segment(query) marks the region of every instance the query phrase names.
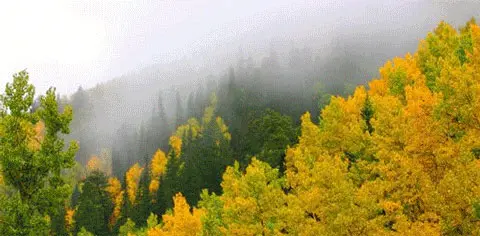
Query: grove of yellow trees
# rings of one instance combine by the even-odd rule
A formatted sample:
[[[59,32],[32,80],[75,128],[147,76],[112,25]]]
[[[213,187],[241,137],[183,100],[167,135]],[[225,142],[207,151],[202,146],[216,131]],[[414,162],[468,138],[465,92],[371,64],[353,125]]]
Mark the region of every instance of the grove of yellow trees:
[[[360,85],[349,98],[332,97],[329,104],[321,111],[319,124],[313,123],[309,112],[301,117],[301,134],[298,144],[286,149],[285,174],[254,158],[246,169],[242,170],[238,163],[227,168],[223,175],[222,194],[203,192],[197,208],[192,210],[181,193],[174,196],[174,210],[164,215],[161,223],[150,224],[136,234],[161,235],[456,235],[480,235],[480,27],[472,20],[459,30],[443,22],[420,43],[417,52],[387,62],[379,71],[379,77],[371,81],[366,87]],[[182,153],[182,135],[188,131],[195,138],[204,125],[192,118],[170,138],[171,156],[159,150],[154,156],[149,168],[151,179],[149,190],[152,195],[159,189],[161,177],[166,171],[168,161]],[[136,164],[127,173],[126,191],[131,202],[135,203],[135,194],[142,168]],[[123,194],[118,180],[110,180],[110,191],[113,201]],[[219,117],[216,123],[227,140],[231,138],[226,126]],[[213,116],[207,108],[203,123],[208,123]],[[121,209],[116,208],[112,218],[117,218]]]
[[[444,21],[421,42],[417,53],[387,62],[380,70],[380,77],[370,82],[367,88],[359,86],[350,98],[332,97],[330,103],[322,110],[319,124],[313,124],[308,113],[302,117],[301,134],[298,144],[286,150],[285,176],[281,177],[274,173],[257,160],[253,160],[244,174],[235,168],[230,168],[224,173],[223,194],[219,198],[205,197],[206,201],[200,204],[206,207],[206,213],[216,213],[218,222],[203,229],[223,235],[277,235],[282,234],[305,235],[480,235],[480,94],[480,27],[472,20],[458,32]],[[207,204],[215,200],[219,204]]]

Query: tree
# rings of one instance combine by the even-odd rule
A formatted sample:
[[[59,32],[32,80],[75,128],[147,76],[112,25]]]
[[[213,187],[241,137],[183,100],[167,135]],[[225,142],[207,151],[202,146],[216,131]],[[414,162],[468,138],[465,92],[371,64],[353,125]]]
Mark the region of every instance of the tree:
[[[226,234],[220,229],[224,229],[227,225],[223,222],[223,212],[224,204],[220,197],[214,193],[209,194],[208,190],[204,189],[201,194],[201,199],[198,204],[198,205],[205,213],[201,219],[202,223],[202,234],[210,236],[218,235],[222,235]]]
[[[187,101],[187,109],[186,116],[189,117],[196,117],[195,111],[194,96],[193,92],[190,92]]]
[[[174,235],[176,236],[199,235],[202,229],[201,218],[203,214],[203,211],[194,208],[192,212],[189,206],[182,194],[178,194],[173,198],[174,206],[172,214],[166,214],[162,216],[164,224],[162,227],[157,226],[152,228],[148,231],[148,235]]]
[[[72,107],[75,112],[75,116],[72,121],[71,126],[72,132],[70,136],[74,139],[78,141],[81,147],[76,154],[76,160],[85,165],[87,162],[90,155],[95,152],[94,145],[95,140],[90,137],[93,134],[89,131],[93,129],[92,115],[93,113],[93,105],[90,97],[87,91],[80,86],[77,90],[71,97],[69,101]]]
[[[118,219],[119,219],[123,203],[123,200],[124,192],[121,185],[120,181],[116,178],[112,177],[108,179],[108,185],[106,189],[114,206],[113,211],[110,217],[109,222],[110,229],[111,229],[115,226]]]
[[[170,146],[170,150],[168,154],[168,160],[166,165],[166,169],[165,176],[163,179],[156,198],[156,213],[160,215],[164,213],[168,209],[173,207],[173,203],[172,200],[174,195],[182,190],[181,187],[182,187],[183,179],[181,178],[183,174],[183,170],[182,161],[180,158],[181,151],[182,141],[179,137],[175,136],[171,136],[169,144]]]
[[[137,202],[134,207],[129,216],[138,226],[145,226],[147,218],[153,210],[153,206],[149,189],[149,185],[151,181],[150,174],[146,171],[142,171],[140,179],[138,189],[136,195],[137,195],[136,202]]]
[[[180,93],[177,89],[176,94],[176,98],[175,96],[176,102],[176,112],[175,123],[175,127],[177,127],[179,126],[185,121],[183,105],[182,99],[180,95]]]
[[[221,214],[221,220],[226,227],[221,226],[216,230],[228,235],[280,235],[289,233],[294,234],[298,233],[293,230],[289,224],[295,225],[295,221],[289,222],[287,215],[287,198],[282,188],[284,184],[284,179],[279,177],[279,173],[278,169],[273,169],[266,163],[259,161],[254,158],[244,174],[242,174],[237,163],[232,167],[228,167],[223,176],[223,180],[222,184],[223,194],[220,199],[223,204],[223,211]]]
[[[166,201],[178,192],[184,194],[186,199],[194,205],[198,202],[201,191],[205,188],[212,192],[220,193],[220,189],[221,176],[227,166],[233,162],[232,154],[230,146],[231,136],[222,118],[215,117],[216,103],[216,96],[212,95],[211,104],[205,110],[201,123],[194,118],[188,120],[186,124],[179,126],[174,134],[171,138],[171,152],[169,160],[167,164],[167,171],[165,181],[165,186],[168,190],[165,194]],[[171,172],[176,169],[178,172]]]
[[[50,88],[40,99],[41,106],[33,113],[32,107],[35,90],[33,85],[29,84],[29,75],[25,70],[13,75],[13,83],[7,83],[4,94],[0,95],[1,108],[0,127],[0,164],[5,184],[15,189],[18,193],[19,198],[13,197],[12,201],[18,201],[15,215],[8,215],[14,212],[8,210],[2,215],[13,220],[5,224],[0,224],[0,230],[8,230],[5,232],[16,232],[16,234],[26,234],[30,232],[42,232],[41,228],[48,225],[45,215],[53,216],[57,213],[59,205],[63,205],[71,192],[71,187],[61,178],[61,169],[74,167],[74,154],[78,149],[77,143],[72,141],[69,147],[65,149],[64,141],[59,134],[69,134],[69,125],[72,119],[72,109],[68,104],[60,114],[54,88]],[[40,136],[35,131],[35,125],[39,122],[43,122],[44,130]],[[21,213],[17,211],[26,211]]]
[[[76,232],[78,232],[83,228],[95,235],[110,235],[109,224],[109,220],[113,211],[113,205],[107,190],[108,184],[107,178],[103,172],[95,171],[85,179],[80,197],[77,211],[75,212]]]
[[[162,150],[158,149],[151,161],[150,168],[150,175],[151,181],[149,185],[149,191],[155,202],[155,197],[158,191],[160,185],[161,177],[165,174],[166,170],[167,158],[165,154]]]
[[[143,172],[143,168],[139,166],[137,162],[127,171],[126,176],[126,190],[129,202],[131,205],[135,205],[136,203],[137,191],[139,187],[139,184],[142,172]]]
[[[145,126],[143,122],[142,123],[140,127],[139,133],[137,136],[137,143],[138,151],[136,156],[139,157],[142,165],[148,165],[148,160],[150,155],[148,152],[148,142],[147,131],[145,130]]]
[[[195,93],[195,98],[194,103],[195,101],[194,108],[195,108],[194,117],[199,117],[202,113],[205,107],[205,104],[209,103],[208,102],[206,98],[204,88],[202,83],[200,83],[197,88],[196,92]]]
[[[139,223],[138,218],[139,203],[143,200],[143,195],[145,191],[148,198],[148,181],[144,180],[145,175],[144,170],[138,163],[135,163],[127,172],[125,175],[125,185],[126,183],[124,198],[124,204],[121,210],[121,214],[122,220],[117,221],[117,225],[119,224],[121,225],[125,223],[125,220],[130,219],[134,220],[134,222]]]
[[[283,170],[283,166],[285,153],[285,149],[296,141],[297,132],[290,117],[281,114],[270,109],[266,109],[260,117],[253,120],[249,123],[248,132],[246,136],[247,150],[249,156],[255,156],[259,160],[266,162],[271,166]]]
[[[166,113],[161,94],[158,95],[158,100],[153,110],[149,125],[147,132],[148,138],[147,142],[148,144],[148,148],[147,155],[153,155],[158,148],[162,149],[166,149],[168,146],[168,138],[170,134],[170,129]]]

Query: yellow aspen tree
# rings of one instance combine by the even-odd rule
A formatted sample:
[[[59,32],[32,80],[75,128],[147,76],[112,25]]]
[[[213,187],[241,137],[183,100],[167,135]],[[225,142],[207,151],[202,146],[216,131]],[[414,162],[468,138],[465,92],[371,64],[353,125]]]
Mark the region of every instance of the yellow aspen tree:
[[[106,188],[107,192],[108,192],[112,202],[114,203],[114,208],[109,220],[109,226],[112,227],[115,225],[120,216],[122,204],[123,204],[123,196],[124,192],[121,185],[120,181],[116,178],[111,176],[108,180],[108,185]]]
[[[209,106],[205,108],[203,117],[202,118],[202,127],[204,127],[210,123],[214,118],[215,111],[217,104],[217,98],[215,93],[212,93],[210,97],[210,102]]]
[[[160,177],[165,174],[166,169],[166,165],[168,160],[165,154],[162,150],[158,149],[154,155],[151,161],[150,167],[151,167],[150,173],[151,181],[149,185],[149,191],[151,195],[155,194],[158,190],[160,185]]]
[[[299,234],[322,235],[328,235],[336,233],[338,235],[361,235],[366,233],[363,220],[367,217],[354,205],[355,195],[355,185],[348,175],[348,162],[343,160],[338,155],[334,156],[330,155],[320,140],[324,132],[330,131],[330,128],[316,126],[311,121],[308,113],[302,117],[302,134],[299,139],[300,141],[298,145],[287,150],[286,157],[286,175],[287,185],[290,189],[289,203],[289,207],[295,209],[299,209],[304,212],[302,222],[300,223]],[[328,109],[341,110],[333,106]],[[324,113],[326,118],[331,116],[327,113]],[[337,115],[342,112],[336,112]]]
[[[182,144],[182,140],[179,136],[173,135],[172,135],[169,140],[169,144],[173,151],[174,151],[175,155],[175,157],[179,157],[181,153]]]
[[[228,130],[228,128],[224,121],[221,117],[217,117],[216,119],[216,123],[220,131],[225,139],[225,140],[230,141],[231,139],[231,135]]]
[[[466,235],[479,235],[480,231],[480,225],[478,213],[480,209],[480,185],[478,181],[480,177],[480,160],[473,160],[468,162],[458,162],[454,167],[449,170],[439,184],[437,188],[439,192],[440,199],[435,206],[442,218],[442,229],[445,234],[454,234],[458,232],[461,232]]]
[[[202,231],[201,217],[204,214],[203,211],[195,208],[191,211],[190,207],[181,193],[177,193],[174,198],[174,206],[172,214],[166,214],[162,216],[163,220],[163,226],[158,226],[148,229],[147,235],[152,236],[164,235],[167,236],[171,235],[174,236],[187,236],[200,235]]]
[[[137,192],[140,179],[143,168],[137,163],[136,162],[126,173],[126,189],[128,197],[128,199],[132,205],[136,205],[136,194]]]
[[[363,87],[358,87],[355,91],[353,96],[349,97],[346,101],[343,97],[332,97],[330,104],[323,109],[321,115],[321,121],[319,125],[321,145],[328,154],[333,155],[343,155],[348,152],[351,155],[355,155],[359,158],[366,154],[369,144],[369,136],[366,131],[366,123],[362,117],[362,107],[363,109],[367,97],[367,93]]]
[[[298,233],[297,229],[296,220],[287,216],[294,215],[292,211],[288,211],[286,207],[287,200],[282,188],[284,184],[284,179],[279,177],[279,170],[271,168],[268,164],[253,158],[251,163],[246,169],[244,175],[240,172],[238,162],[232,167],[228,167],[223,177],[222,187],[224,192],[220,199],[223,203],[223,221],[228,227],[218,229],[226,235],[283,235],[289,233],[294,234]],[[300,216],[300,213],[295,216]]]

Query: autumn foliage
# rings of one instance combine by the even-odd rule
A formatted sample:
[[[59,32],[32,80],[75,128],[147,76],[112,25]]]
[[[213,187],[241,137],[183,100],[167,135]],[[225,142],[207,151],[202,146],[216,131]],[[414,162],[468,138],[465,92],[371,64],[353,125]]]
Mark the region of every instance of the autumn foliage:
[[[223,162],[218,165],[222,172],[221,191],[204,190],[196,208],[191,209],[186,199],[193,198],[184,190],[173,197],[173,210],[164,214],[160,224],[153,215],[142,232],[151,235],[480,235],[480,27],[472,20],[458,30],[443,22],[420,43],[417,52],[389,60],[379,71],[379,76],[365,86],[358,86],[350,97],[334,96],[320,114],[320,122],[315,123],[308,112],[301,117],[301,134],[296,144],[287,148],[282,168],[275,168],[253,157],[248,165],[242,167],[238,162],[228,167]],[[168,182],[173,190],[198,180],[198,186],[210,178],[211,169],[205,166],[219,160],[215,155],[196,157],[199,152],[220,155],[228,152],[220,147],[227,146],[232,138],[222,118],[215,117],[216,101],[214,96],[210,106],[206,107],[202,121],[192,118],[178,128],[170,138],[170,150],[167,155],[159,149],[154,155],[149,166],[148,194],[157,194],[165,176],[188,176],[188,181]],[[131,204],[135,206],[143,168],[136,163],[126,173],[126,193]],[[107,189],[115,206],[111,219],[111,225],[119,218],[123,192],[119,181],[111,178]],[[212,139],[217,145],[207,146]],[[190,172],[203,167],[202,172]],[[166,204],[159,201],[152,204]]]
[[[159,149],[154,155],[151,161],[151,171],[150,169],[151,181],[149,186],[149,190],[150,194],[153,194],[157,192],[160,185],[160,177],[165,173],[166,169],[167,159],[165,153],[161,150]]]
[[[87,163],[86,167],[88,172],[98,171],[102,170],[102,163],[99,157],[93,154]]]
[[[219,197],[205,195],[200,203],[207,211],[204,225],[207,232],[219,232],[223,235],[253,235],[257,234],[278,235],[282,234],[307,235],[480,235],[480,183],[480,159],[480,112],[480,70],[480,28],[471,20],[460,32],[443,22],[420,43],[418,52],[387,62],[380,70],[380,77],[370,82],[368,89],[360,85],[349,98],[332,97],[330,103],[322,110],[319,124],[312,123],[309,112],[302,117],[301,132],[298,144],[286,150],[285,176],[281,177],[260,162],[254,159],[244,173],[237,168],[227,168],[222,181],[223,194]]]
[[[106,189],[109,194],[111,199],[114,204],[114,207],[113,212],[110,217],[109,222],[110,227],[113,227],[117,221],[120,216],[123,200],[124,190],[123,192],[122,187],[120,181],[116,178],[112,177],[108,179],[108,185]]]
[[[148,230],[148,236],[166,235],[185,236],[193,235],[197,235],[201,232],[202,226],[200,219],[203,213],[202,211],[194,208],[191,212],[190,207],[183,196],[179,192],[174,198],[174,206],[172,215],[168,214],[163,215],[163,219],[164,225],[161,227],[154,227]]]
[[[143,169],[139,164],[135,164],[127,171],[126,176],[126,189],[128,197],[128,199],[133,206],[136,202],[136,196],[141,175]]]

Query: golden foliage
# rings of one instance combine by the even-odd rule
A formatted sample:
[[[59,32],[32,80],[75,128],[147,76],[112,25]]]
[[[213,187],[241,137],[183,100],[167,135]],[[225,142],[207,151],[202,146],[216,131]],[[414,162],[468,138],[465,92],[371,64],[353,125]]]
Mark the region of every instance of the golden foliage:
[[[171,147],[175,153],[176,157],[179,157],[181,153],[182,143],[182,139],[179,137],[175,135],[174,135],[170,137],[169,142],[169,143]]]
[[[196,138],[201,131],[202,128],[196,118],[190,118],[187,122],[187,123],[178,127],[177,128],[174,134],[174,136],[176,136],[180,138],[181,139],[189,135],[193,138]]]
[[[123,204],[123,198],[124,192],[121,185],[120,181],[116,178],[112,177],[108,179],[108,185],[106,189],[111,199],[114,204],[114,208],[109,220],[109,226],[112,227],[115,225],[120,216],[122,204]]]
[[[138,165],[140,164],[136,163],[126,172],[126,189],[128,197],[129,200],[132,205],[136,204],[136,194],[137,192],[140,179],[143,168]]]
[[[301,134],[298,144],[286,150],[285,165],[285,184],[288,190],[287,194],[271,184],[282,179],[269,177],[270,170],[254,159],[243,174],[237,167],[229,167],[224,175],[222,185],[223,190],[221,211],[207,210],[217,214],[217,231],[227,235],[255,235],[259,234],[276,235],[284,234],[307,235],[480,235],[480,132],[480,27],[471,21],[458,32],[444,21],[421,42],[417,53],[388,61],[380,70],[380,78],[370,82],[368,91],[363,87],[358,87],[350,98],[332,97],[330,103],[322,111],[319,125],[313,124],[308,113],[301,117]]]
[[[217,104],[217,98],[215,93],[212,93],[210,98],[210,102],[209,106],[205,108],[204,113],[202,120],[202,126],[204,127],[210,123],[214,118],[214,116]]]
[[[72,231],[74,228],[74,219],[75,209],[71,209],[67,208],[66,210],[65,219],[65,227],[68,232],[72,232]]]
[[[29,148],[36,151],[37,150],[39,150],[41,146],[41,144],[44,138],[45,126],[43,121],[38,121],[33,127],[31,135],[29,135]]]
[[[253,158],[243,173],[238,164],[228,167],[223,176],[221,196],[207,195],[207,200],[198,204],[203,208],[192,211],[181,194],[175,196],[173,214],[163,215],[164,226],[158,225],[148,228],[148,235],[196,235],[205,230],[223,235],[461,235],[480,235],[480,138],[480,28],[472,20],[458,32],[444,21],[421,42],[416,53],[393,59],[380,68],[379,78],[371,81],[367,89],[362,86],[355,89],[354,94],[348,97],[332,97],[329,104],[322,110],[319,124],[312,123],[309,112],[301,116],[301,133],[298,144],[287,149],[285,155],[285,175],[281,178],[277,170]],[[179,156],[182,148],[182,138],[199,136],[208,123],[218,129],[216,140],[219,144],[222,137],[226,140],[231,140],[228,128],[219,117],[213,123],[216,101],[214,97],[211,105],[206,110],[200,126],[194,118],[179,128],[170,139],[172,150]],[[152,177],[158,178],[164,170],[165,154],[157,153],[152,160]],[[157,191],[159,183],[152,182],[149,189]]]
[[[225,139],[225,140],[230,141],[231,139],[231,134],[229,133],[227,125],[226,125],[221,117],[217,117],[216,119],[216,123],[219,128],[220,131]]]
[[[88,172],[97,171],[101,171],[102,169],[102,161],[96,155],[92,155],[88,162],[87,163],[86,167]]]
[[[295,235],[298,221],[292,218],[297,217],[302,214],[295,214],[294,210],[286,208],[287,198],[282,188],[283,179],[279,178],[279,173],[277,169],[273,169],[267,164],[253,158],[244,175],[240,172],[238,163],[233,167],[228,167],[223,177],[222,186],[224,193],[221,197],[223,204],[223,221],[229,227],[222,227],[217,229],[226,235],[279,235],[283,229]]]
[[[148,229],[147,235],[152,236],[163,235],[167,236],[169,235],[176,236],[185,236],[200,235],[202,229],[201,218],[204,213],[203,210],[195,209],[195,207],[191,213],[190,207],[180,192],[174,198],[174,206],[172,215],[166,214],[162,216],[164,224],[162,227],[158,226]]]
[[[4,179],[2,171],[2,167],[0,164],[0,187],[4,185],[5,185]]]
[[[151,161],[151,168],[150,173],[151,181],[149,185],[149,190],[150,194],[153,194],[157,192],[159,188],[160,184],[160,177],[164,174],[166,170],[167,158],[165,154],[162,150],[158,149],[156,153],[154,155]]]
[[[198,138],[202,137],[208,129],[212,129],[215,136],[215,142],[218,147],[223,143],[222,141],[230,142],[231,138],[231,134],[229,133],[228,128],[224,121],[221,117],[215,117],[216,106],[217,104],[217,99],[215,93],[212,92],[209,106],[205,108],[203,117],[200,123],[196,118],[191,118],[184,124],[179,126],[172,135],[169,140],[170,150],[169,156],[172,152],[176,158],[181,157],[182,145],[187,145]],[[158,184],[160,183],[154,182],[152,188],[156,190]]]

